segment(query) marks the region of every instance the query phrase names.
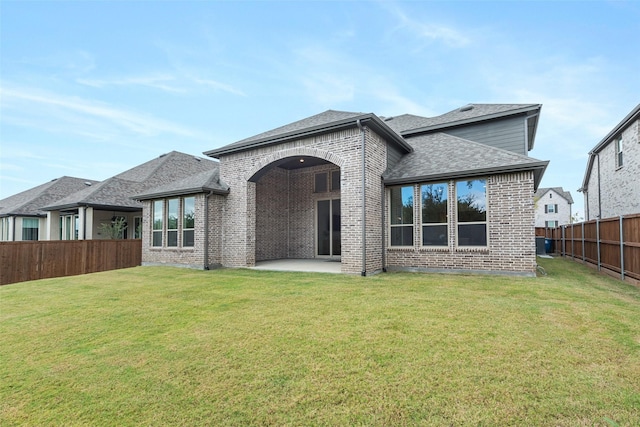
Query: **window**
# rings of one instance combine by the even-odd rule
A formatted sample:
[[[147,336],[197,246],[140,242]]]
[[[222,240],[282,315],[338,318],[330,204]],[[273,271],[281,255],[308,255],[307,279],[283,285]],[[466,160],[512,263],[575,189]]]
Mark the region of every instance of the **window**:
[[[623,166],[623,148],[622,137],[621,137],[617,139],[616,139],[615,143],[616,163],[616,168],[619,168]]]
[[[183,236],[182,245],[185,247],[193,247],[194,245],[195,212],[195,197],[188,197],[183,199],[183,221],[182,225],[183,231]]]
[[[394,187],[390,189],[390,195],[391,201],[390,206],[391,246],[413,246],[414,227],[413,226],[413,207],[414,205],[413,186],[404,186],[402,187]]]
[[[457,211],[457,241],[459,246],[487,246],[487,204],[486,183],[486,179],[478,179],[474,180],[456,181]]]
[[[326,172],[321,172],[323,173],[316,173],[314,177],[314,192],[316,193],[320,193],[327,192],[327,182],[328,176]]]
[[[331,172],[331,191],[339,191],[341,187],[340,178],[340,170],[336,170]]]
[[[172,247],[178,246],[178,220],[179,198],[169,199],[167,202],[167,246]]]
[[[548,228],[556,228],[558,225],[557,221],[553,220],[555,221],[545,221],[545,227]]]
[[[153,220],[152,243],[153,247],[162,247],[162,237],[164,217],[163,206],[164,204],[162,200],[158,200],[153,202]]]
[[[134,239],[140,239],[142,235],[142,217],[134,217]]]
[[[558,205],[556,204],[546,204],[545,207],[545,213],[558,213]]]
[[[8,217],[2,217],[4,218],[0,218],[0,241],[8,241],[9,239],[9,226],[10,218]]]
[[[448,200],[447,193],[448,187],[446,183],[439,183],[435,184],[428,184],[420,186],[421,196],[422,236],[422,246],[448,246]]]
[[[79,236],[79,215],[60,215],[60,240],[78,240]]]
[[[38,240],[39,219],[35,218],[23,218],[22,223],[22,240],[26,241],[33,240]]]

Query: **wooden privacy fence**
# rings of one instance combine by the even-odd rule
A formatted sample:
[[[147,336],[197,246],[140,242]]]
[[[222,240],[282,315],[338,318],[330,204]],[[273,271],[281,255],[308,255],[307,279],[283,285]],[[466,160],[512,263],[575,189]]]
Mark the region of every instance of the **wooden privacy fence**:
[[[552,240],[554,253],[593,265],[598,269],[618,277],[623,280],[627,279],[636,284],[640,283],[640,214],[637,214],[561,226],[553,229],[536,228],[536,235],[545,237]]]
[[[30,280],[83,274],[137,266],[141,265],[141,239],[133,240],[92,240],[70,241],[42,241],[0,242],[0,285]]]

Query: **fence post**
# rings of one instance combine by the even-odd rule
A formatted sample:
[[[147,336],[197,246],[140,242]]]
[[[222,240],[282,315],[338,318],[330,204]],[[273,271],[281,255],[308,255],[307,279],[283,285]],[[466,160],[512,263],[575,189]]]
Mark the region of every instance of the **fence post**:
[[[572,260],[575,260],[575,253],[574,242],[575,238],[574,233],[574,229],[575,225],[573,224],[571,224],[571,254]]]
[[[597,218],[596,221],[596,233],[597,253],[597,267],[598,271],[601,271],[601,262],[600,241],[600,235],[599,218]]]
[[[584,233],[585,235],[584,228],[584,222],[582,222],[581,225],[581,231],[582,249],[582,257],[583,265],[585,262],[585,238]]]
[[[565,225],[561,226],[561,243],[562,241],[561,248],[561,256],[566,257],[565,236]]]
[[[620,258],[621,278],[624,282],[625,276],[624,255],[624,244],[623,223],[623,216],[619,216],[619,222],[620,244]]]

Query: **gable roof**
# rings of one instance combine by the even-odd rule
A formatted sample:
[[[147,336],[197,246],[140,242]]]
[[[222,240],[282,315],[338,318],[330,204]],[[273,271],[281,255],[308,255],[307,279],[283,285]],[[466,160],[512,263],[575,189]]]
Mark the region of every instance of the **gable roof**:
[[[43,208],[47,210],[58,210],[76,208],[80,206],[86,206],[107,209],[117,209],[123,211],[134,211],[142,209],[142,204],[130,197],[148,190],[147,189],[174,182],[190,175],[205,171],[210,171],[217,167],[217,163],[210,160],[175,151],[172,151],[105,180],[96,185],[64,198]]]
[[[640,119],[640,103],[605,136],[589,153],[589,157],[582,186],[578,191],[581,192],[588,189],[588,182],[590,178],[590,174],[597,154],[600,152],[631,124],[635,121]]]
[[[396,145],[405,152],[410,152],[411,148],[400,135],[395,132],[373,113],[361,113],[327,110],[327,111],[271,130],[204,153],[208,156],[218,158],[223,155],[248,150],[253,148],[281,143],[289,140],[303,138],[310,135],[326,133],[357,126],[359,123],[368,126],[385,138],[391,143]]]
[[[491,175],[501,173],[508,173],[528,171],[534,171],[534,188],[538,186],[545,169],[549,162],[536,159],[447,134],[443,132],[420,135],[409,140],[415,151],[404,156],[384,173],[383,178],[386,185],[409,183],[420,181],[429,181]]]
[[[229,193],[229,186],[220,180],[219,171],[219,167],[198,173],[184,178],[180,180],[149,189],[143,193],[135,195],[131,198],[138,200],[147,200],[173,196],[203,193],[211,193],[224,195]]]
[[[42,207],[56,202],[70,195],[91,187],[97,184],[99,181],[73,177],[64,176],[1,200],[0,201],[0,216],[46,216],[46,211]]]
[[[566,199],[569,204],[573,204],[574,202],[572,198],[571,193],[568,191],[564,191],[562,187],[553,187],[549,188],[538,188],[534,195],[535,198],[542,198],[548,191],[552,190],[559,195],[565,199]]]

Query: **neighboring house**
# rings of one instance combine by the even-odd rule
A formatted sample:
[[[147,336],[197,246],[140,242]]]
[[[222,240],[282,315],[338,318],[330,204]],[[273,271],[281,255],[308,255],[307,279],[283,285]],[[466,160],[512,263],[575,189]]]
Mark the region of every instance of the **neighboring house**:
[[[560,225],[568,224],[572,222],[572,209],[573,199],[569,191],[564,191],[562,187],[554,187],[550,188],[538,188],[534,195],[535,205],[535,227],[547,227],[554,228]]]
[[[111,238],[104,232],[103,224],[110,225],[121,219],[127,226],[120,237],[127,239],[140,238],[142,227],[142,204],[131,197],[150,188],[174,182],[188,176],[217,168],[217,163],[210,160],[178,152],[172,151],[69,196],[41,208],[47,212],[48,234],[44,240],[102,239]]]
[[[48,233],[46,217],[47,213],[42,207],[60,200],[83,189],[90,188],[99,181],[64,176],[46,183],[6,198],[0,201],[0,241],[45,240]]]
[[[588,220],[640,213],[640,103],[590,151],[582,186],[578,191],[584,192],[585,214],[585,219]]]
[[[219,172],[138,193],[137,198],[143,201],[143,264],[167,263],[208,268],[215,266],[236,267],[254,266],[256,262],[273,259],[314,258],[340,261],[342,272],[366,275],[389,269],[405,269],[421,271],[472,271],[535,276],[536,267],[533,196],[548,162],[526,157],[533,146],[541,106],[537,104],[471,104],[434,118],[406,115],[382,118],[370,113],[351,113],[331,110],[205,153],[219,160]]]

